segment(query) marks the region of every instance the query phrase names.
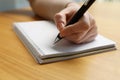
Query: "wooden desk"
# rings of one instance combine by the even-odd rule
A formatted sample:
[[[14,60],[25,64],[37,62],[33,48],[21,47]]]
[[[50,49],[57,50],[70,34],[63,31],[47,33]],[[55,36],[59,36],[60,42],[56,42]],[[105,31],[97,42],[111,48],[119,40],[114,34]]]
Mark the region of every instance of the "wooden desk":
[[[31,10],[27,9],[11,11],[7,12],[0,12],[0,80],[120,80],[120,8],[120,3],[97,3],[93,5],[89,11],[90,11],[92,15],[94,15],[95,18],[98,26],[98,29],[99,33],[113,40],[117,43],[117,50],[115,51],[106,52],[99,54],[88,56],[70,60],[53,63],[44,65],[41,65],[37,64],[33,58],[20,41],[17,37],[13,31],[12,26],[13,22],[26,21],[33,21],[41,19],[36,17],[35,17]]]

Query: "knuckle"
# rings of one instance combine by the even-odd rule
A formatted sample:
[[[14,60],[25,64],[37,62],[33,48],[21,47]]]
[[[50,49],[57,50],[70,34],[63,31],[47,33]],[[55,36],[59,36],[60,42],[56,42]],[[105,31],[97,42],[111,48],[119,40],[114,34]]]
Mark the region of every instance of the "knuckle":
[[[61,18],[62,14],[58,13],[56,13],[55,16],[57,18]]]
[[[54,17],[54,19],[57,19],[61,18],[61,14],[60,13],[56,13]]]
[[[75,36],[73,40],[74,43],[79,44],[81,41],[81,36],[78,34],[73,35]]]

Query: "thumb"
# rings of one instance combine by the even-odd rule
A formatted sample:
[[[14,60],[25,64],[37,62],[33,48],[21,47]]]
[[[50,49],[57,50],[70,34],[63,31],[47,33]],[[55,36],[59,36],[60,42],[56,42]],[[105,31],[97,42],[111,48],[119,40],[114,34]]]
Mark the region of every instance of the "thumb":
[[[66,15],[61,13],[62,12],[60,12],[56,14],[54,18],[55,22],[56,25],[59,31],[61,32],[64,28],[66,24]]]

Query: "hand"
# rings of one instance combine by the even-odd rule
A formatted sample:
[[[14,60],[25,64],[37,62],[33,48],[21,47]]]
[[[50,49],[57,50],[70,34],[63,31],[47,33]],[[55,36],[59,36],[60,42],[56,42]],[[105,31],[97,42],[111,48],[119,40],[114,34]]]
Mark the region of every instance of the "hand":
[[[74,3],[70,3],[66,6],[67,7],[55,15],[55,18],[54,18],[56,25],[60,32],[60,36],[63,37],[68,40],[74,43],[78,43],[76,44],[82,43],[89,42],[94,40],[97,34],[97,28],[94,18],[87,12],[85,13],[81,19],[77,22],[71,25],[66,26],[67,23],[78,10],[80,7],[78,4]]]

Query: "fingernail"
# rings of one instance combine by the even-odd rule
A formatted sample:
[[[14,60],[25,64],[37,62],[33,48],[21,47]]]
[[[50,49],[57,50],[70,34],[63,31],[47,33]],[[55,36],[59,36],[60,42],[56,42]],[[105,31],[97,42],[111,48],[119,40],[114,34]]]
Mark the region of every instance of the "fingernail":
[[[64,24],[63,23],[59,23],[59,29],[61,32],[64,28]]]
[[[62,30],[61,32],[60,30],[60,35],[61,37],[65,37],[64,34],[64,30]]]

